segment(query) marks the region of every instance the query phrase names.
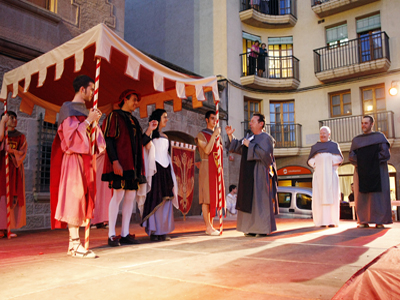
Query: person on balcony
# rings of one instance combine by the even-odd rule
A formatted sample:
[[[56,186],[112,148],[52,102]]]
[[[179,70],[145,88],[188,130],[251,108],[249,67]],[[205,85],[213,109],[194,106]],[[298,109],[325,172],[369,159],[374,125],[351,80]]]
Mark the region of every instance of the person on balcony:
[[[327,227],[335,227],[339,225],[341,196],[339,183],[338,168],[343,161],[343,156],[338,144],[330,140],[330,136],[331,132],[329,127],[324,126],[320,128],[320,142],[318,142],[312,146],[307,162],[314,170],[313,174],[312,189],[312,193],[313,197],[312,202],[312,212],[314,224],[317,226]]]
[[[25,178],[23,162],[27,153],[27,144],[25,135],[15,129],[17,125],[17,115],[12,111],[8,111],[7,114],[2,113],[0,124],[0,231],[0,235],[3,235],[3,230],[6,237],[7,233],[7,210],[6,187],[6,177],[5,158],[6,150],[9,154],[9,176],[10,210],[10,220],[11,228],[20,228],[26,225],[26,212],[25,189]],[[5,144],[5,126],[7,123],[8,137],[8,145]],[[16,237],[16,233],[11,233],[10,237]]]
[[[260,7],[261,12],[265,14],[269,14],[269,0],[261,0]]]
[[[263,77],[263,74],[266,68],[265,65],[265,58],[267,55],[266,45],[267,44],[263,43],[261,44],[261,48],[259,48],[258,65],[258,75],[259,77]]]
[[[260,0],[250,0],[251,6],[252,8],[258,11],[260,10]]]
[[[249,75],[254,75],[256,70],[257,64],[257,60],[259,53],[259,42],[257,39],[251,47],[251,50],[249,56]]]
[[[273,178],[270,169],[274,162],[273,149],[273,138],[267,133],[263,131],[265,124],[265,117],[263,114],[255,113],[250,122],[250,127],[253,134],[241,140],[236,139],[233,135],[235,130],[230,126],[226,126],[225,129],[229,139],[229,152],[241,154],[240,168],[238,190],[236,209],[238,210],[237,225],[237,230],[243,232],[247,237],[265,236],[277,230],[275,219],[273,203],[275,189],[272,184]]]
[[[353,176],[355,205],[357,213],[358,225],[359,228],[365,228],[369,227],[369,223],[375,223],[377,228],[384,228],[384,224],[392,224],[389,175],[387,162],[390,158],[390,145],[383,133],[373,131],[374,117],[366,115],[362,119],[361,125],[363,133],[353,138],[350,150],[349,157],[350,162],[356,167]]]

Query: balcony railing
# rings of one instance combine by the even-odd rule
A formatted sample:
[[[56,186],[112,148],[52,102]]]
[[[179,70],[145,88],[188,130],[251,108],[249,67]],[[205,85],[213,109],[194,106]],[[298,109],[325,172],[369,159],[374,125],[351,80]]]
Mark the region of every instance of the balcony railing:
[[[337,13],[344,12],[350,9],[352,9],[381,0],[311,0],[311,5],[312,9],[320,18],[332,15]]]
[[[348,41],[343,43],[339,46],[334,47],[330,46],[325,47],[314,50],[314,61],[315,73],[354,65],[385,58],[390,61],[389,38],[385,31],[373,34],[365,35],[359,38]]]
[[[301,148],[301,130],[302,124],[266,124],[266,130],[275,140],[275,148]],[[248,121],[242,122],[244,130],[244,135],[245,137],[249,129]]]
[[[244,11],[249,9],[253,9],[267,15],[272,15],[277,16],[282,15],[286,15],[290,14],[297,19],[297,11],[296,0],[260,0],[260,5],[252,5],[250,0],[241,0],[241,10],[239,11]]]
[[[266,131],[274,138],[276,143],[274,148],[301,148],[301,132],[302,124],[266,124]]]
[[[265,78],[272,79],[287,79],[291,78],[299,80],[299,61],[295,56],[275,57],[263,56],[253,53],[254,57],[249,53],[240,54],[242,67],[242,73],[241,77],[245,76],[254,75]],[[260,69],[264,69],[262,73]]]
[[[318,5],[331,1],[332,0],[311,0],[311,5],[312,7]]]
[[[354,137],[360,134],[362,134],[361,123],[363,117],[361,114],[356,116],[350,116],[346,117],[323,120],[319,121],[319,126],[328,126],[331,130],[331,139],[336,142],[341,143],[351,142]],[[373,116],[375,120],[374,130],[384,133],[387,138],[395,138],[394,123],[394,113],[391,111],[385,111],[383,112],[371,113],[367,115]]]

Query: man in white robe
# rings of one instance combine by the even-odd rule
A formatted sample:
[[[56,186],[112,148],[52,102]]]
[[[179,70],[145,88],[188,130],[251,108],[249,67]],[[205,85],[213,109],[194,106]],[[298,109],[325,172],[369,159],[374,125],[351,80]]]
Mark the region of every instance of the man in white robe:
[[[314,224],[317,226],[324,226],[335,227],[339,225],[340,209],[340,203],[341,197],[340,192],[338,170],[338,166],[343,162],[343,157],[338,144],[330,140],[330,131],[329,127],[323,126],[320,130],[320,141],[313,145],[307,162],[314,170],[313,177],[313,186],[312,209]]]

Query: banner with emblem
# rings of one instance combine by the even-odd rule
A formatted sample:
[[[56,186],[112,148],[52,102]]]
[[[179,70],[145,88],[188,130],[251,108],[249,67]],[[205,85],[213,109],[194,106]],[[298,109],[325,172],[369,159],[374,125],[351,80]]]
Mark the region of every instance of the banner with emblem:
[[[185,217],[189,211],[191,207],[193,199],[194,185],[194,172],[195,152],[196,146],[179,142],[171,141],[171,157],[174,171],[176,176],[178,188],[178,195],[179,209]]]

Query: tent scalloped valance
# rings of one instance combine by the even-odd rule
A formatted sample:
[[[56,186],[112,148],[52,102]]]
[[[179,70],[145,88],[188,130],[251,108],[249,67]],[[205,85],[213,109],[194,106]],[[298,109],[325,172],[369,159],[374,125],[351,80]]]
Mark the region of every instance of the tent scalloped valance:
[[[117,35],[104,24],[99,24],[91,29],[35,59],[19,67],[4,74],[0,97],[1,102],[6,100],[10,91],[14,99],[18,94],[22,99],[20,110],[28,114],[32,113],[34,104],[46,108],[45,120],[55,123],[57,113],[63,102],[72,100],[74,93],[72,86],[72,81],[77,75],[84,74],[95,77],[96,58],[101,58],[98,107],[105,113],[111,111],[121,92],[128,88],[133,89],[140,93],[143,99],[140,104],[140,117],[147,117],[147,105],[154,104],[158,107],[163,107],[165,101],[173,101],[174,112],[182,109],[182,99],[191,96],[195,106],[201,106],[198,101],[205,101],[204,92],[212,91],[215,101],[219,100],[217,78],[213,76],[205,78],[195,78],[170,69],[153,60],[136,49]]]

